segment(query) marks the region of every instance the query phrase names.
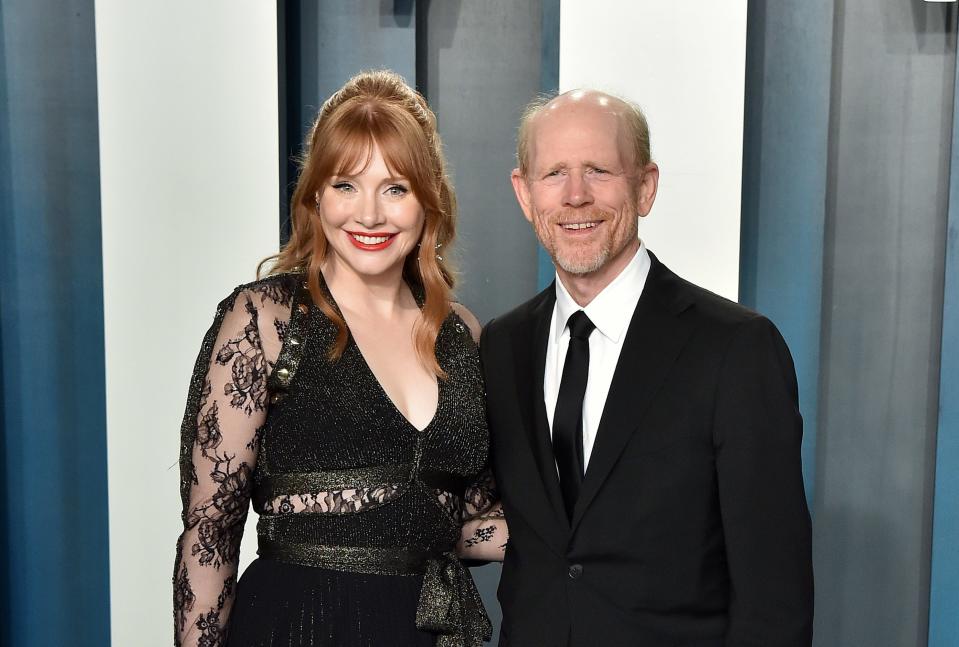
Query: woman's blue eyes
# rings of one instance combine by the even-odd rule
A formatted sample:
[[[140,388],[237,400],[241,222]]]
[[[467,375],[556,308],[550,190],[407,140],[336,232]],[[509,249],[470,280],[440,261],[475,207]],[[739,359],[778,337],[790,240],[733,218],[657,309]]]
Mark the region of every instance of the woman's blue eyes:
[[[399,197],[405,195],[409,192],[408,188],[402,185],[389,185],[385,190],[383,194],[395,197]],[[356,191],[356,189],[350,182],[339,182],[332,185],[333,188],[339,191],[347,193],[351,193]]]

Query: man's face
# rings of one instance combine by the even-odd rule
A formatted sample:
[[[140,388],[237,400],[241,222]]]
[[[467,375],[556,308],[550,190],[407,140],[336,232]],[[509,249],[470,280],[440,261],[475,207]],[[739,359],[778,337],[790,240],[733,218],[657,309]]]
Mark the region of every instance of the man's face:
[[[617,275],[638,247],[638,217],[648,213],[652,205],[658,173],[653,163],[642,169],[633,161],[633,154],[621,120],[610,98],[591,96],[577,100],[561,97],[535,117],[531,133],[529,169],[526,178],[514,170],[513,185],[526,217],[532,224],[538,238],[560,269],[571,275],[590,274],[618,264]]]

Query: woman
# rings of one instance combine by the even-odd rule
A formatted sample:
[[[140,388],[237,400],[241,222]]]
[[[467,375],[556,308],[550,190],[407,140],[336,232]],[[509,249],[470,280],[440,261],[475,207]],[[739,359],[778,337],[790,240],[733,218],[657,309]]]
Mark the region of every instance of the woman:
[[[195,367],[182,429],[181,474],[184,531],[179,540],[174,578],[174,610],[177,644],[190,645],[474,646],[489,638],[490,625],[469,574],[455,555],[479,559],[501,559],[507,531],[484,473],[488,442],[476,341],[479,327],[473,314],[451,301],[452,275],[444,256],[454,236],[455,198],[447,177],[434,117],[424,100],[395,74],[381,71],[356,75],[323,105],[308,139],[293,200],[291,239],[274,259],[270,276],[239,288],[221,303]],[[241,534],[250,500],[258,514],[258,557],[235,584]]]

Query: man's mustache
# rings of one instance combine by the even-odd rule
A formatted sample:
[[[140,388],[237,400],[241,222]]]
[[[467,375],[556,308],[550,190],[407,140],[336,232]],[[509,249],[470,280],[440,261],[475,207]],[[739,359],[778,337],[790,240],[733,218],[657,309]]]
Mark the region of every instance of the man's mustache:
[[[554,224],[562,225],[567,224],[610,220],[614,218],[616,214],[612,211],[596,207],[590,207],[586,208],[564,208],[549,214],[549,220]]]

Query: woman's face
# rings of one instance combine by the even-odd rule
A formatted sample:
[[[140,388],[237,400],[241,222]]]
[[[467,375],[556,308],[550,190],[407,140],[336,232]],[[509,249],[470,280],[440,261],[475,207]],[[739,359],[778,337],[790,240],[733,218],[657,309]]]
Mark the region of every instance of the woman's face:
[[[394,272],[401,276],[404,261],[409,253],[414,252],[424,226],[425,216],[422,206],[413,193],[408,179],[395,176],[389,171],[378,146],[374,143],[369,164],[362,168],[362,161],[346,175],[335,175],[326,182],[319,199],[319,218],[331,252],[330,260],[338,264],[338,269],[347,269],[366,279],[380,278]]]

